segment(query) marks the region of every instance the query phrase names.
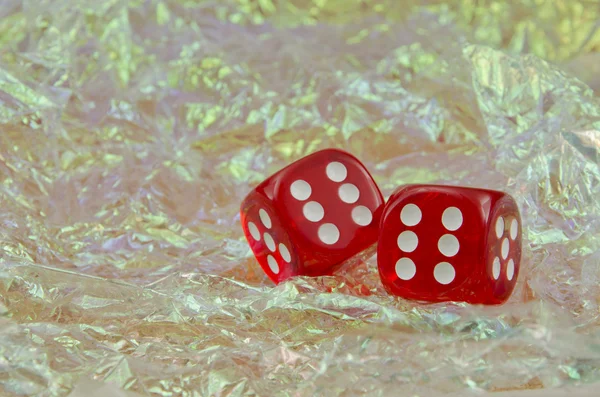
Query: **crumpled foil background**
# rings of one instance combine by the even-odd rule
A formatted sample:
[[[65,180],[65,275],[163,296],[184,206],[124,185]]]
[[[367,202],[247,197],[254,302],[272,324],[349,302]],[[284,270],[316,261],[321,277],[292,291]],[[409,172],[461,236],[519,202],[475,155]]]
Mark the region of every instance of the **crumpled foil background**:
[[[247,0],[203,1],[175,0],[2,0],[0,10],[0,394],[10,396],[69,396],[124,395],[171,396],[435,396],[445,393],[490,392],[583,385],[600,380],[600,107],[599,2],[588,0],[457,0],[453,1]],[[460,304],[422,305],[387,296],[378,280],[375,257],[330,277],[294,280],[275,287],[266,278],[251,255],[239,226],[238,203],[256,183],[290,162],[326,146],[344,148],[365,161],[387,197],[398,184],[418,182],[459,184],[506,190],[515,196],[521,208],[525,227],[524,264],[516,292],[505,306],[490,308]]]

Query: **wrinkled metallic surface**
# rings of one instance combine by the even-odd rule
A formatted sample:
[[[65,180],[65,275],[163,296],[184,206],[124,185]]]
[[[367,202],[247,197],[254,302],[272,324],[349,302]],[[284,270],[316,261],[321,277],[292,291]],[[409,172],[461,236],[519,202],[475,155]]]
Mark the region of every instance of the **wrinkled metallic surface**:
[[[236,0],[216,1],[156,0],[2,0],[0,12],[0,394],[11,396],[90,396],[111,394],[165,396],[433,396],[447,392],[536,389],[592,383],[600,378],[600,109],[599,4],[593,0],[457,1]],[[401,183],[446,183],[506,190],[518,200],[524,221],[524,262],[515,293],[506,305],[489,309],[461,304],[421,305],[386,296],[379,281],[374,257],[331,277],[295,280],[273,287],[254,260],[239,227],[238,203],[254,185],[289,162],[326,146],[344,148],[365,161],[386,196]]]

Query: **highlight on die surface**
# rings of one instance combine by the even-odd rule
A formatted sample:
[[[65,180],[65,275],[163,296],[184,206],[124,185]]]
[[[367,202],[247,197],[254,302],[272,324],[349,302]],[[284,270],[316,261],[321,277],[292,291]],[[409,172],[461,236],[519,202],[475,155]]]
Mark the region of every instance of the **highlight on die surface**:
[[[515,201],[509,194],[492,190],[440,185],[408,185],[399,188],[392,194],[385,207],[380,223],[380,234],[377,253],[378,267],[383,285],[389,293],[409,299],[432,302],[451,301],[485,304],[503,304],[513,292],[518,277],[521,257],[521,218]]]
[[[289,165],[265,180],[248,194],[241,204],[241,223],[246,238],[257,260],[270,279],[276,283],[297,275],[316,276],[330,274],[345,261],[377,243],[379,222],[384,202],[382,194],[365,166],[351,154],[337,149],[326,149],[307,156]]]

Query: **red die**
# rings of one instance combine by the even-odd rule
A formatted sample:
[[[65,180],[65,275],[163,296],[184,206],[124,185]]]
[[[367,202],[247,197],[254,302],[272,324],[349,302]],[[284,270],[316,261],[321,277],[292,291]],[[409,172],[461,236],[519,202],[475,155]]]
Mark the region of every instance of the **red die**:
[[[295,162],[269,177],[248,194],[241,206],[241,221],[244,233],[256,258],[267,275],[276,283],[297,275],[315,276],[330,274],[343,262],[376,243],[378,236],[379,219],[383,210],[383,198],[376,184],[363,164],[352,155],[336,149],[328,149],[314,153]]]
[[[381,219],[377,254],[379,271],[383,284],[389,293],[409,299],[434,302],[447,301],[462,301],[470,303],[495,304],[504,303],[513,291],[518,275],[521,256],[521,221],[517,205],[512,197],[503,192],[481,189],[433,185],[408,185],[397,189],[388,200]]]

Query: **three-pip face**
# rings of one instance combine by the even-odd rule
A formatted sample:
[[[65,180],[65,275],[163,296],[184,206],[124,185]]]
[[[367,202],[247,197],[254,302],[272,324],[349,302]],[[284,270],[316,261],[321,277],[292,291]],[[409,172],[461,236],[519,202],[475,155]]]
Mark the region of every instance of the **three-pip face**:
[[[364,165],[352,155],[337,149],[329,149],[314,153],[295,162],[268,178],[249,193],[241,204],[241,217],[244,233],[257,260],[268,276],[276,283],[297,275],[315,276],[329,274],[345,261],[377,242],[379,222],[384,202],[378,187]]]
[[[509,195],[496,191],[462,187],[427,185],[409,185],[397,189],[388,200],[380,224],[380,235],[378,243],[378,267],[382,282],[389,293],[409,299],[434,302],[445,301],[462,301],[472,303],[497,304],[505,302],[513,291],[518,276],[521,254],[521,221],[516,203]]]

